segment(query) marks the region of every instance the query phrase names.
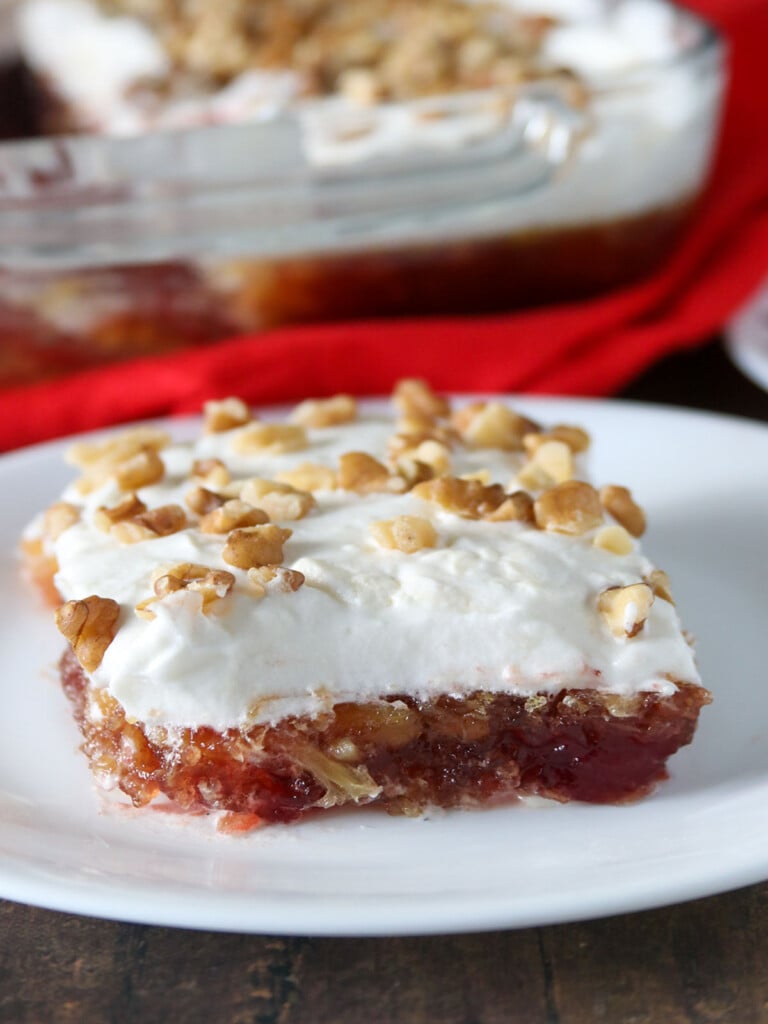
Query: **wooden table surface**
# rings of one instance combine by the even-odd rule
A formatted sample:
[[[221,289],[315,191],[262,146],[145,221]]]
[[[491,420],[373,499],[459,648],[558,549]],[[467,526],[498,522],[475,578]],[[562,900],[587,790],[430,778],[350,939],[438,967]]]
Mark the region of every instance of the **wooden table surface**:
[[[0,901],[0,1022],[46,1024],[101,1022],[230,1022],[234,1024],[412,1024],[497,1024],[514,1021],[548,1024],[751,1024],[768,1021],[768,883],[686,904],[589,922],[493,933],[420,938],[316,939],[217,934],[94,920]],[[625,391],[625,396],[739,413],[768,421],[768,397],[730,366],[717,341],[699,350],[663,362]]]

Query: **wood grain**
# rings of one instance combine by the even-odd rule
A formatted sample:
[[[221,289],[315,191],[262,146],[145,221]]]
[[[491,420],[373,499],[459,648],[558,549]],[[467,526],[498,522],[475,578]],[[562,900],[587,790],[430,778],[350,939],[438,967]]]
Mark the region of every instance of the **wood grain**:
[[[246,1024],[502,1024],[512,1021],[536,1024],[763,1024],[768,1021],[768,883],[721,896],[656,911],[570,925],[486,934],[385,939],[311,939],[215,934],[99,921],[0,902],[0,1021],[27,1024],[110,1022],[210,1021]]]

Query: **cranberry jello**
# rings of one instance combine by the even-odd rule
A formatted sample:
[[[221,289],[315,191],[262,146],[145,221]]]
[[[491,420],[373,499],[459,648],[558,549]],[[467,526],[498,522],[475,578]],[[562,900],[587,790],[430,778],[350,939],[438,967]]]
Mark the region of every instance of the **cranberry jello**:
[[[639,799],[666,777],[667,758],[692,739],[700,709],[709,701],[675,610],[668,577],[639,550],[646,516],[627,488],[615,483],[596,488],[583,479],[590,436],[578,426],[536,424],[499,400],[451,406],[419,381],[402,381],[394,391],[395,417],[362,407],[349,396],[303,402],[285,420],[259,419],[237,398],[207,403],[200,438],[180,444],[150,426],[72,446],[69,457],[82,474],[27,531],[22,542],[29,569],[57,604],[56,621],[69,645],[60,672],[98,785],[122,791],[138,807],[162,798],[189,812],[221,812],[220,827],[234,832],[336,806],[378,804],[395,813],[494,804],[528,796],[610,803]]]

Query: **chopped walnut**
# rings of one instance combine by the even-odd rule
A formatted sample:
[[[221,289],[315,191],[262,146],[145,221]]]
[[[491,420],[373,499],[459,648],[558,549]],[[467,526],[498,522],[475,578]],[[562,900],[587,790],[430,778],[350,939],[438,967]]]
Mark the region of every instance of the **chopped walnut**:
[[[654,592],[647,583],[637,583],[626,586],[610,587],[600,593],[598,600],[598,609],[614,636],[631,638],[637,635],[643,628],[654,600]]]
[[[573,479],[575,469],[572,450],[565,442],[556,440],[547,440],[537,447],[516,478],[522,486],[531,490],[539,490]]]
[[[450,424],[420,416],[411,415],[398,418],[395,424],[395,432],[390,440],[389,447],[389,454],[394,457],[401,452],[425,440],[435,440],[449,448],[453,447],[460,439],[458,433]]]
[[[436,105],[444,101],[442,94],[486,90],[499,85],[514,86],[552,71],[540,56],[542,38],[554,19],[534,13],[517,12],[500,3],[468,3],[464,0],[431,0],[427,4],[398,0],[358,0],[353,4],[340,4],[322,0],[261,0],[257,6],[247,0],[208,3],[161,0],[98,0],[105,9],[142,18],[162,40],[172,66],[183,82],[202,82],[218,88],[254,69],[291,69],[302,84],[303,95],[322,96],[339,93],[362,109],[381,101],[396,102],[437,95]],[[162,77],[156,84],[145,83],[142,88],[149,98],[173,85]]]
[[[146,448],[131,456],[117,466],[115,472],[116,481],[120,489],[126,491],[135,491],[142,487],[149,486],[162,480],[165,474],[165,467],[163,461],[154,449]]]
[[[282,471],[276,474],[277,481],[288,484],[298,490],[310,492],[337,489],[337,475],[335,469],[319,464],[304,462],[290,470]]]
[[[224,561],[238,568],[245,569],[268,565],[280,565],[283,560],[283,545],[292,534],[291,530],[272,524],[235,529],[228,536],[223,555]]]
[[[80,510],[76,505],[61,500],[49,507],[44,514],[42,527],[44,536],[49,540],[54,541],[67,529],[80,520]]]
[[[400,457],[397,461],[394,468],[397,475],[403,479],[407,488],[411,488],[421,482],[433,479],[436,474],[434,468],[426,463],[410,457]]]
[[[122,432],[103,441],[89,442],[78,442],[70,446],[65,456],[65,461],[87,472],[96,467],[104,468],[106,466],[114,468],[127,458],[144,450],[160,451],[168,445],[171,439],[169,434],[154,427],[144,426]]]
[[[189,525],[185,511],[180,505],[171,504],[160,506],[138,514],[129,519],[123,519],[113,524],[109,533],[122,543],[130,544],[165,536],[181,531]]]
[[[476,519],[485,518],[498,509],[508,496],[500,484],[485,485],[476,480],[469,480],[448,476],[442,476],[416,485],[411,493],[424,500],[435,502],[448,511],[465,518]]]
[[[382,81],[372,70],[360,68],[351,68],[344,71],[339,77],[337,85],[338,91],[352,102],[361,106],[370,106],[378,102],[382,95]]]
[[[67,461],[84,469],[84,476],[76,483],[80,493],[89,493],[110,477],[116,476],[122,490],[135,490],[142,486],[156,482],[164,476],[164,465],[158,454],[170,441],[169,434],[150,427],[139,427],[102,442],[81,442],[71,447],[66,455]],[[131,481],[134,475],[137,482]]]
[[[278,454],[298,451],[307,447],[308,443],[305,427],[296,424],[254,423],[244,429],[233,437],[231,443],[232,448],[236,453],[245,455],[257,453],[272,454]]]
[[[425,381],[413,378],[399,380],[394,389],[392,397],[395,405],[404,417],[414,417],[423,421],[432,422],[437,419],[449,417],[450,413],[450,406],[447,400],[436,394]]]
[[[357,403],[353,397],[347,394],[338,394],[328,399],[307,400],[301,403],[294,409],[290,416],[291,422],[310,428],[322,428],[356,421],[358,414]]]
[[[642,536],[646,528],[646,519],[644,511],[633,499],[630,492],[627,488],[616,485],[608,485],[601,488],[599,493],[600,501],[608,513],[634,537]]]
[[[603,524],[603,514],[598,494],[592,486],[584,482],[571,480],[546,490],[534,500],[534,515],[537,526],[542,529],[572,535],[581,535]]]
[[[105,532],[110,532],[113,525],[124,520],[133,518],[147,511],[147,506],[135,493],[131,492],[116,505],[110,507],[102,506],[96,509],[93,516],[94,525],[99,529]]]
[[[199,529],[205,533],[222,534],[229,533],[232,529],[254,526],[268,523],[270,518],[266,511],[239,499],[231,499],[202,516],[199,522]]]
[[[83,599],[66,601],[56,612],[56,624],[58,629],[70,643],[81,666],[88,672],[94,672],[101,663],[105,652],[116,634],[120,608],[119,604],[111,599],[93,595]]]
[[[391,520],[374,522],[370,526],[370,531],[375,541],[382,547],[390,549],[396,549],[409,554],[413,553],[424,548],[434,548],[438,541],[437,533],[430,521],[420,516],[402,515]]]
[[[534,523],[534,501],[530,494],[522,490],[518,490],[506,496],[498,507],[483,517],[490,522],[516,521],[532,524]]]
[[[405,490],[407,486],[405,480],[397,476],[391,476],[386,466],[365,452],[347,452],[340,457],[338,477],[338,485],[341,489],[363,494],[388,491],[394,492]]]
[[[251,422],[253,417],[249,406],[239,398],[231,397],[221,400],[213,400],[205,403],[203,409],[203,428],[205,433],[219,433],[241,427]]]
[[[264,510],[271,520],[297,520],[303,518],[316,507],[317,503],[311,493],[297,489],[287,483],[261,478],[253,478],[244,482],[240,493],[243,500]]]
[[[473,403],[455,411],[452,422],[466,444],[479,448],[491,448],[509,451],[518,451],[523,449],[523,437],[535,429],[535,425],[528,419],[514,412],[501,402],[491,401]]]
[[[634,550],[634,544],[631,536],[625,528],[615,523],[604,527],[598,531],[593,540],[594,546],[618,555],[628,554]]]
[[[141,617],[148,619],[156,618],[151,605],[173,593],[183,590],[201,593],[203,602],[202,609],[206,614],[214,603],[226,597],[230,593],[235,582],[235,576],[227,570],[213,569],[207,566],[194,563],[181,563],[166,569],[154,579],[154,596],[144,600],[136,606],[135,611]]]
[[[395,463],[398,468],[404,459],[423,464],[430,468],[431,476],[447,474],[451,467],[450,451],[446,445],[432,438],[428,438],[404,450]]]
[[[269,592],[287,593],[296,591],[305,583],[305,577],[301,572],[276,565],[265,565],[248,569],[248,578],[253,588],[254,596],[262,597]]]
[[[668,574],[664,570],[658,569],[654,569],[645,580],[653,591],[654,595],[674,605],[674,600],[672,595],[670,582]]]
[[[202,517],[223,505],[226,499],[223,495],[204,487],[198,486],[190,490],[185,496],[185,502],[192,512]]]
[[[200,480],[202,485],[210,489],[216,490],[226,486],[231,480],[231,474],[223,461],[217,458],[197,459],[192,465],[191,476]]]
[[[544,432],[533,432],[526,434],[523,438],[523,445],[531,455],[544,443],[550,441],[560,441],[566,444],[575,455],[588,449],[591,442],[589,434],[582,427],[560,424]]]
[[[459,479],[466,480],[474,480],[484,484],[490,483],[491,479],[491,473],[489,469],[484,468],[461,474]]]

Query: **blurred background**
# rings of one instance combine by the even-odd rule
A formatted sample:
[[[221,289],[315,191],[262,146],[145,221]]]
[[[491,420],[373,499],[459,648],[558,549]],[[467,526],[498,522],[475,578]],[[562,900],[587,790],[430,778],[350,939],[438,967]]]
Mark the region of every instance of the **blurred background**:
[[[418,4],[403,0],[228,0],[218,5],[158,0],[6,0],[1,6],[0,169],[0,386],[4,393],[131,359],[151,383],[162,369],[165,392],[126,407],[108,401],[85,417],[80,390],[62,414],[74,430],[135,415],[186,410],[209,394],[236,386],[250,401],[288,401],[307,391],[382,393],[404,374],[424,374],[443,390],[616,394],[667,355],[699,346],[721,332],[768,274],[768,140],[761,102],[768,84],[761,48],[768,12],[758,0],[698,0],[682,7],[662,0],[433,0]],[[742,338],[738,363],[761,375],[760,343]],[[123,394],[117,370],[87,387]],[[62,431],[60,421],[4,445]],[[183,359],[185,387],[173,372],[173,358]]]

